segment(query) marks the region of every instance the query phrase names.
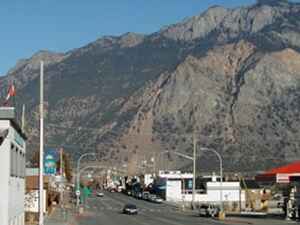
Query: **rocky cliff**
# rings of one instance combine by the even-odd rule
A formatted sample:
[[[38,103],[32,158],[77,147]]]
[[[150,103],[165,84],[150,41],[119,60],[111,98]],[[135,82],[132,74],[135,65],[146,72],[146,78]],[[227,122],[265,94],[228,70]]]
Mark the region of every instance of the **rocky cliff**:
[[[197,140],[198,151],[201,146],[216,149],[224,158],[226,170],[234,171],[239,170],[251,171],[264,169],[299,157],[299,112],[300,96],[299,92],[300,70],[300,4],[283,1],[269,1],[263,0],[252,6],[229,9],[214,5],[202,14],[165,28],[153,34],[147,35],[128,33],[118,37],[104,37],[86,46],[65,53],[39,52],[29,59],[20,61],[0,82],[3,96],[8,83],[14,81],[18,91],[16,101],[17,107],[25,102],[28,110],[27,130],[29,138],[29,150],[35,150],[38,144],[38,62],[43,59],[46,63],[45,74],[46,96],[46,142],[48,146],[63,146],[76,157],[83,152],[98,151],[100,159],[129,165],[130,170],[135,171],[138,164],[146,159],[156,158],[156,166],[177,168],[184,166],[189,167],[190,163],[172,155],[168,156],[169,165],[158,159],[160,152],[167,150],[191,154],[193,139]],[[217,162],[210,153],[201,153],[199,160],[199,168],[214,169]]]

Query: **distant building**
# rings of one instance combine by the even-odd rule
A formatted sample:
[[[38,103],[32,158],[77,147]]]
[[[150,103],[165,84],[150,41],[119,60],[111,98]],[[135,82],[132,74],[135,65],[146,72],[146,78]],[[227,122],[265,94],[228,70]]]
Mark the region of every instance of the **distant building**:
[[[291,163],[280,167],[274,168],[258,175],[255,178],[256,181],[260,183],[267,184],[267,183],[271,184],[278,183],[286,184],[290,183],[290,178],[293,177],[298,177],[300,180],[300,161],[296,161]]]
[[[26,213],[31,212],[38,213],[39,211],[39,168],[26,168],[25,181],[25,207],[25,211]],[[44,191],[48,190],[49,184],[49,180],[50,176],[45,176],[43,177],[44,185]],[[46,202],[47,204],[46,193],[44,193],[44,201],[43,199],[44,205],[44,211],[45,213],[47,209]]]
[[[221,200],[221,193],[223,202],[227,204],[231,204],[235,203],[237,206],[241,201],[245,202],[245,197],[241,193],[240,182],[222,182],[222,187],[220,181],[220,177],[214,175],[210,176],[201,177],[196,179],[196,189],[195,202],[200,203],[208,203],[219,204]],[[192,201],[193,178],[193,174],[189,173],[182,173],[179,171],[160,171],[159,176],[157,183],[158,189],[164,190],[165,197],[166,201],[187,203]]]
[[[28,220],[38,220],[39,204],[39,168],[26,168],[26,174],[25,181],[26,189],[25,187],[26,192],[25,197],[25,211]],[[67,182],[64,176],[46,175],[44,174],[43,178],[44,184],[44,194],[43,198],[44,206],[44,213],[50,213],[52,209],[52,205],[54,201],[57,203],[59,202],[60,184]]]
[[[16,122],[14,116],[14,108],[10,107],[0,107],[0,138],[1,142],[0,149],[0,177],[1,181],[0,190],[0,225],[24,225],[24,207],[25,185],[25,168],[26,138],[25,136]]]

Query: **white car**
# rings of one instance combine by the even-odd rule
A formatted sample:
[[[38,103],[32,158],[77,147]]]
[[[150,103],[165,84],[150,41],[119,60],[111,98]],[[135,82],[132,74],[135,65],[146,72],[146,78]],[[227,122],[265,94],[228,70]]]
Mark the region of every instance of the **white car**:
[[[159,197],[156,196],[156,198],[154,198],[153,202],[158,203],[162,203],[163,201],[163,199]]]
[[[156,195],[150,194],[148,200],[152,202],[155,202],[156,198],[157,198]]]
[[[101,192],[97,192],[97,196],[100,197],[104,197],[104,194]]]

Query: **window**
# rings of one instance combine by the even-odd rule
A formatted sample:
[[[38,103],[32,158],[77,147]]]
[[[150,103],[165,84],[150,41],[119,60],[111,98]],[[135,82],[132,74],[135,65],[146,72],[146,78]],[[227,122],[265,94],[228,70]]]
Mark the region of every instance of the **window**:
[[[13,176],[14,176],[14,168],[13,170],[14,166],[14,146],[15,145],[11,144],[10,155],[10,175]]]
[[[23,169],[24,171],[23,166],[23,155],[21,151],[19,151],[18,158],[19,158],[18,161],[19,168],[18,169],[18,175],[21,179],[23,177],[22,174]]]
[[[26,167],[26,162],[25,153],[23,153],[22,156],[23,165],[22,166],[22,177],[25,178],[25,177],[26,173],[25,175]]]
[[[17,147],[15,147],[14,156],[14,176],[17,177],[18,175],[18,165],[19,167],[18,162],[18,155],[19,151]]]
[[[18,148],[18,146],[12,143],[11,145],[10,154],[10,176],[15,177],[21,178],[25,178],[25,169],[26,159],[25,154],[22,150]]]

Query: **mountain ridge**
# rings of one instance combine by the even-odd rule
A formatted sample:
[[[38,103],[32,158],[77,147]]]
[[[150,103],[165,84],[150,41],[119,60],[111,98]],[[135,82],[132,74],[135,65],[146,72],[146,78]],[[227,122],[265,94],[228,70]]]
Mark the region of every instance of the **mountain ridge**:
[[[197,145],[216,149],[224,158],[226,169],[232,171],[238,170],[253,171],[267,168],[274,164],[280,164],[300,156],[298,140],[300,134],[297,130],[300,105],[299,94],[300,69],[297,63],[300,55],[300,4],[283,1],[258,1],[255,5],[230,9],[214,6],[199,15],[169,26],[149,35],[126,33],[120,36],[106,36],[82,47],[63,53],[40,52],[10,70],[7,76],[1,78],[1,95],[5,96],[5,91],[9,82],[15,81],[18,91],[17,108],[25,101],[29,112],[27,131],[30,137],[28,146],[31,152],[38,148],[38,69],[40,60],[45,60],[46,136],[46,144],[53,146],[63,146],[76,158],[84,152],[97,151],[101,160],[127,164],[129,172],[134,173],[142,159],[149,159],[166,150],[191,154],[193,137],[197,138]],[[169,155],[169,168],[190,167],[189,163]],[[208,165],[208,155],[203,155],[199,160],[199,165],[212,170],[215,164]],[[157,158],[158,167],[166,164]]]

